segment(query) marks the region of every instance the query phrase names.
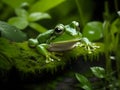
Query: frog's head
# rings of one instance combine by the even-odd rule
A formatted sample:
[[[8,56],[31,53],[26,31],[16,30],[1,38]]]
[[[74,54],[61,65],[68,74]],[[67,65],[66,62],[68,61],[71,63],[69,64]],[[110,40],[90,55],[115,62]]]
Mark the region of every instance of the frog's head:
[[[75,21],[74,21],[68,25],[59,24],[55,27],[53,35],[48,42],[50,43],[50,50],[53,51],[60,51],[67,50],[73,47],[75,43],[81,40],[82,36],[82,33],[81,35],[80,30],[79,23]]]

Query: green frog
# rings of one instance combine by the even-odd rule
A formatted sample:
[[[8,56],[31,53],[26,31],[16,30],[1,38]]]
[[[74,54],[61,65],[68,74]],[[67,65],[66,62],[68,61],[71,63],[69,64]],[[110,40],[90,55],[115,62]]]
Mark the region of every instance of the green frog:
[[[82,37],[82,34],[80,32],[80,27],[78,22],[77,21],[73,21],[68,25],[59,24],[53,29],[52,29],[40,34],[34,39],[33,38],[29,39],[28,44],[31,47],[36,47],[39,53],[46,57],[46,63],[48,63],[55,60],[55,59],[60,60],[59,58],[52,54],[50,53],[53,52],[60,52],[70,50],[79,45],[80,46],[85,46],[85,50],[86,48],[90,54],[92,50],[96,48],[96,46],[91,43],[86,37]]]

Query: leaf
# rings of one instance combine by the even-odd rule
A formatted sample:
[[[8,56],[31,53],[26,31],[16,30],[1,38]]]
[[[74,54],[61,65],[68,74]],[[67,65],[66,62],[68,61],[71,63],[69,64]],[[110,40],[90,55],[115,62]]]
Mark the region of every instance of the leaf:
[[[7,38],[8,39],[12,41],[17,41],[18,42],[26,40],[27,38],[26,34],[24,33],[19,29],[6,23],[7,22],[0,21],[0,27],[1,37]]]
[[[44,12],[56,6],[66,0],[51,0],[53,1],[49,0],[39,0],[39,1],[32,5],[30,9],[31,12]]]
[[[31,13],[28,18],[29,21],[36,21],[47,18],[51,18],[49,14],[45,13],[37,12],[33,12],[35,13]]]
[[[48,30],[45,29],[45,28],[40,25],[36,23],[30,23],[29,26],[39,32],[42,33]]]
[[[101,39],[103,36],[103,24],[100,22],[96,21],[92,21],[92,22],[87,23],[84,28],[83,31],[83,36],[86,37],[91,41],[95,41]]]
[[[95,7],[94,9],[95,4],[93,0],[85,0],[87,1],[81,0],[75,0],[76,2],[76,3],[78,10],[79,14],[80,22],[81,27],[84,27],[86,23],[92,19],[94,11]],[[87,6],[87,7],[86,8],[86,6]],[[91,8],[88,8],[89,7]]]
[[[91,84],[90,83],[86,77],[80,74],[76,73],[75,75],[77,79],[80,83],[82,88],[86,90],[92,90]]]
[[[120,18],[118,18],[112,22],[111,27],[111,31],[110,29],[111,33],[112,34],[119,33],[120,27]]]
[[[26,18],[20,17],[12,17],[14,18],[10,18],[8,21],[8,23],[12,25],[17,27],[18,28],[23,30],[24,29],[28,26],[28,20],[27,22]]]
[[[34,0],[2,0],[2,1],[13,8],[17,8],[21,6],[21,4],[23,4],[25,2],[29,3],[29,4],[33,3]]]
[[[28,12],[24,9],[20,8],[16,8],[15,11],[15,12],[17,16],[27,18],[28,16]]]
[[[101,67],[92,67],[90,68],[92,72],[96,77],[101,78],[105,78],[105,69]]]

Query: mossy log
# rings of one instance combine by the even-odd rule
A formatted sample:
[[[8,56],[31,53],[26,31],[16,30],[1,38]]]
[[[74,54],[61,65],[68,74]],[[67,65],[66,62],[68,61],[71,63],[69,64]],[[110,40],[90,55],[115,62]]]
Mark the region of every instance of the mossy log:
[[[67,51],[63,52],[57,52],[53,53],[56,54],[60,59],[60,61],[56,60],[52,61],[54,62],[46,63],[45,61],[45,57],[39,54],[36,49],[32,48],[29,48],[27,41],[23,42],[12,42],[3,38],[0,38],[0,79],[4,79],[12,72],[10,71],[14,72],[14,70],[18,72],[20,76],[20,77],[32,75],[30,74],[39,74],[39,75],[45,72],[56,72],[58,68],[60,68],[62,69],[71,58],[75,58],[71,60],[74,60],[78,57],[83,56],[87,58],[85,59],[90,58],[95,58],[102,53],[103,53],[103,44],[99,43],[96,43],[96,44],[101,47],[95,50],[90,54],[83,48],[85,47],[77,47],[72,50]]]

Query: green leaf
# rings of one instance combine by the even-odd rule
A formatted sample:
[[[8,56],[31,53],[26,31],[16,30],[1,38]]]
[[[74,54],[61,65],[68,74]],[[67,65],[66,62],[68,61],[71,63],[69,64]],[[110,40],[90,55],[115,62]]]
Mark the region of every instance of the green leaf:
[[[49,14],[45,13],[37,12],[33,12],[35,13],[31,13],[28,18],[29,21],[36,21],[47,18],[51,18]]]
[[[81,88],[85,89],[86,90],[92,90],[91,84],[90,83],[86,77],[80,74],[76,73],[75,75],[77,79],[80,83],[81,84]]]
[[[32,5],[30,9],[31,12],[37,12],[35,11],[40,12],[44,12],[56,6],[66,0],[51,0],[53,1],[49,0],[39,0],[39,1]]]
[[[8,21],[8,23],[12,25],[17,27],[18,28],[23,30],[24,29],[28,26],[28,20],[27,22],[26,18],[20,17],[12,17],[14,18],[10,18]]]
[[[28,16],[28,12],[24,9],[20,8],[16,8],[15,11],[15,12],[17,16],[27,18]]]
[[[21,6],[24,2],[26,2],[30,4],[33,3],[34,0],[2,0],[2,1],[13,8],[17,8]]]
[[[76,3],[78,10],[79,14],[80,22],[81,27],[84,27],[86,23],[92,19],[94,11],[95,7],[94,9],[95,4],[93,0],[75,0],[76,2]],[[89,7],[91,8],[88,8]]]
[[[46,29],[40,25],[36,23],[30,23],[29,26],[39,32],[42,33],[46,31],[48,30]]]
[[[120,18],[117,18],[116,20],[112,22],[111,27],[111,34],[114,34],[119,32],[120,28]]]
[[[3,37],[8,39],[12,41],[17,41],[18,42],[26,40],[27,38],[26,34],[24,33],[19,29],[13,26],[12,26],[5,22],[1,21],[0,22],[0,27],[1,37]]]
[[[90,68],[92,72],[96,77],[101,78],[105,78],[105,69],[101,67],[92,67]]]
[[[94,21],[87,23],[84,28],[83,31],[83,36],[86,37],[91,41],[93,41],[101,39],[103,36],[103,26],[102,22]]]

